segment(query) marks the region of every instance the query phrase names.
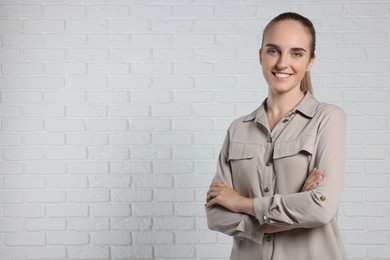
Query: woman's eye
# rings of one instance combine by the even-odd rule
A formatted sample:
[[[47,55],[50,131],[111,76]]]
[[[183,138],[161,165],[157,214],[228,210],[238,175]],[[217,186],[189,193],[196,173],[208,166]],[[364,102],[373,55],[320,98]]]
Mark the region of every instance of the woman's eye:
[[[268,49],[267,52],[267,54],[269,54],[273,56],[275,56],[279,54],[279,53],[280,52],[275,49]]]
[[[292,56],[295,57],[302,57],[303,56],[302,53],[298,52],[296,52],[292,53]]]

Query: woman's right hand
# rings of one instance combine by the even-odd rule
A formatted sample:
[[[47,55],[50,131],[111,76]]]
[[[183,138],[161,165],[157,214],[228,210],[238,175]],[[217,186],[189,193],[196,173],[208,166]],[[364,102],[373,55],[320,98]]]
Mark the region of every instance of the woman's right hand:
[[[316,169],[318,168],[314,168],[310,173],[305,182],[301,191],[302,192],[308,191],[316,188],[321,181],[322,181],[324,177],[324,172],[321,170]]]

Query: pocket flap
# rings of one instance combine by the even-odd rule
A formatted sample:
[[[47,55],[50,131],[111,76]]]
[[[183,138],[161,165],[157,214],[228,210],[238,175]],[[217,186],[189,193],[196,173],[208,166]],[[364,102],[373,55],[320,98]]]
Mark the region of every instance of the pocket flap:
[[[275,143],[274,148],[274,153],[273,158],[276,159],[295,155],[302,151],[305,151],[310,154],[313,154],[314,150],[315,141],[315,137],[313,136],[302,136],[297,139],[283,142],[279,143]]]
[[[259,145],[254,144],[240,143],[231,143],[229,147],[228,161],[230,160],[249,159],[254,158],[259,151]]]

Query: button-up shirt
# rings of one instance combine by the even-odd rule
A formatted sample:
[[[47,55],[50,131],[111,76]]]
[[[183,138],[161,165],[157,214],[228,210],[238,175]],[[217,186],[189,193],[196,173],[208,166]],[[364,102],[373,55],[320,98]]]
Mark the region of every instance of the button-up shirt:
[[[233,246],[230,259],[235,260],[336,260],[347,259],[337,223],[338,209],[344,181],[346,137],[346,119],[344,111],[337,106],[318,102],[310,93],[306,93],[301,102],[270,131],[264,106],[265,102],[256,110],[250,114],[233,121],[229,128],[218,159],[217,170],[213,182],[222,182],[234,188],[241,196],[253,198],[255,217],[242,213],[235,213],[221,206],[215,206],[206,210],[209,228],[233,236]],[[324,171],[324,178],[315,189],[304,192],[300,192],[308,175],[314,167]],[[265,224],[287,227],[291,230],[270,234],[264,234]]]

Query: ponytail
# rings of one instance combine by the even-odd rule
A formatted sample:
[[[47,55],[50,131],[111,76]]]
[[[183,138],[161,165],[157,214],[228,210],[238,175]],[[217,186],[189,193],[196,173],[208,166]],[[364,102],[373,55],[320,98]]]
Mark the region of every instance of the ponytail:
[[[304,76],[301,82],[300,87],[301,91],[305,93],[310,92],[308,93],[313,94],[312,84],[311,80],[310,71],[306,71]]]

